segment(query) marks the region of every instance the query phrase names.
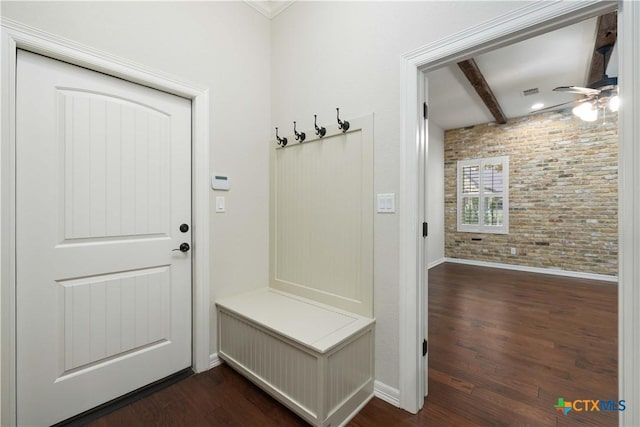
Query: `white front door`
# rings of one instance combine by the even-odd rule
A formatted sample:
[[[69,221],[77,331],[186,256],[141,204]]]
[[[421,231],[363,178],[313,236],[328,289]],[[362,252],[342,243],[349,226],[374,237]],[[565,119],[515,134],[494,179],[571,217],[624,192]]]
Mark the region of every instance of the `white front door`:
[[[17,70],[16,147],[17,371],[17,425],[41,426],[56,423],[183,369],[191,366],[191,252],[172,251],[184,243],[191,245],[191,230],[180,231],[182,223],[191,226],[191,104],[189,100],[25,51],[18,51]]]

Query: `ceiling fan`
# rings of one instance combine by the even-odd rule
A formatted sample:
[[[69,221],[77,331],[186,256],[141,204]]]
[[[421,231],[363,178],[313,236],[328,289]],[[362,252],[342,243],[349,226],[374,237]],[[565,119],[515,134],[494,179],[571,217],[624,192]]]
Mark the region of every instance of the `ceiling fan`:
[[[613,112],[617,112],[620,104],[618,93],[617,77],[609,77],[606,72],[607,55],[613,50],[613,43],[599,48],[596,51],[602,55],[603,73],[601,78],[585,87],[575,86],[564,86],[556,87],[553,91],[560,92],[575,93],[583,96],[583,98],[551,106],[537,111],[551,110],[563,105],[574,104],[579,104],[571,110],[576,115],[585,121],[595,121],[598,117],[598,110],[608,107]]]

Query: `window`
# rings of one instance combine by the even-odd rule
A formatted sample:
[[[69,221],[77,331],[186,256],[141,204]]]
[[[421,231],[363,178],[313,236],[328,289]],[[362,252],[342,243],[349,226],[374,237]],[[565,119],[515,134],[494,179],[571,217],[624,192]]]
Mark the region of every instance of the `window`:
[[[509,185],[508,164],[508,156],[458,161],[457,166],[457,229],[461,232],[474,232],[508,234],[508,189]]]

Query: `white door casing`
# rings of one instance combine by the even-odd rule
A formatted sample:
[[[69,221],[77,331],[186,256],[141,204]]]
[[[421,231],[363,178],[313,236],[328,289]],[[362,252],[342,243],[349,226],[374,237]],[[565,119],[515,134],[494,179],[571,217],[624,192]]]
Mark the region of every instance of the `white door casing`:
[[[423,142],[419,145],[421,152],[419,159],[420,163],[419,170],[420,175],[419,179],[424,190],[420,192],[418,197],[420,210],[419,217],[423,219],[423,222],[427,222],[427,215],[428,209],[427,204],[428,198],[427,171],[429,148],[428,89],[428,80],[424,78],[419,82],[421,89],[421,93],[424,93],[423,112],[423,119],[420,123],[419,137]],[[425,308],[422,312],[423,319],[421,319],[422,327],[420,334],[427,343],[427,351],[428,349],[428,263],[429,256],[428,251],[428,222],[427,225],[427,230],[423,230],[423,238],[420,244],[419,250],[422,261],[418,277],[419,277],[420,286],[419,297],[423,303]],[[428,396],[428,350],[425,355],[423,350],[424,357],[422,363],[423,371],[419,373],[424,379],[421,383],[422,390],[421,395]],[[424,231],[427,231],[426,237]]]
[[[171,251],[182,243],[191,244],[190,231],[180,232],[180,223],[191,224],[191,101],[26,51],[17,51],[16,152],[17,392],[17,422],[21,425],[42,425],[55,423],[191,366],[191,252]]]

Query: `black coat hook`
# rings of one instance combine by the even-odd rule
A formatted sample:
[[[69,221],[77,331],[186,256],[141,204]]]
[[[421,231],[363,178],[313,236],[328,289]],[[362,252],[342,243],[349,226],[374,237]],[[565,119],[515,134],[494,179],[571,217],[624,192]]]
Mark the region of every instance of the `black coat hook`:
[[[296,121],[293,122],[294,126],[294,129],[295,139],[301,141],[299,142],[304,142],[306,135],[304,132],[297,132],[296,127]]]
[[[276,132],[276,136],[278,145],[280,145],[284,147],[287,145],[287,139],[286,137],[282,137],[282,138],[278,136],[278,127],[275,128]]]
[[[336,108],[337,112],[337,116],[338,128],[342,130],[343,133],[347,133],[345,132],[349,129],[350,125],[348,121],[342,121],[339,117],[339,108]]]
[[[314,115],[314,120],[315,134],[319,136],[321,138],[325,136],[326,135],[326,131],[325,127],[319,127],[316,122],[317,120],[317,115]]]

